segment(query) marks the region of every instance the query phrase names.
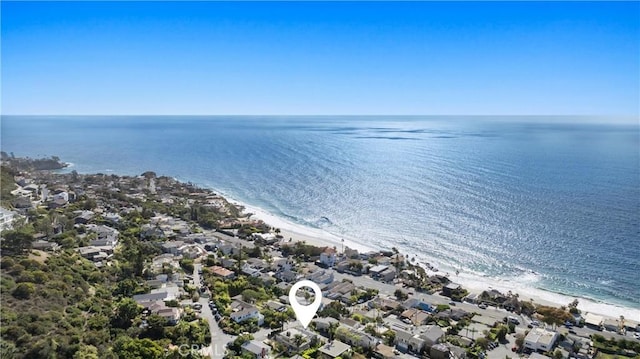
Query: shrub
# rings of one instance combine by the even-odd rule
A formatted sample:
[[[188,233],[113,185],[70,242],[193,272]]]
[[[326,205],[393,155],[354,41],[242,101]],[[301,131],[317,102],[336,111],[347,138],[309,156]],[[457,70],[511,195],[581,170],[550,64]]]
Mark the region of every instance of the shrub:
[[[22,299],[29,299],[35,292],[35,285],[32,283],[27,282],[23,282],[23,283],[18,284],[12,293],[12,294],[15,298]]]

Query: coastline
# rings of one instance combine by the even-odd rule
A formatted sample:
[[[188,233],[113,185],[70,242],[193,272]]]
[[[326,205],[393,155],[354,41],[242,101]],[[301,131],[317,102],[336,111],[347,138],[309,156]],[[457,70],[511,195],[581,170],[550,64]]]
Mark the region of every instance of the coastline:
[[[573,296],[537,288],[533,285],[537,279],[533,276],[526,278],[495,278],[467,272],[462,272],[456,277],[454,268],[421,254],[417,254],[416,259],[418,263],[428,262],[433,264],[440,269],[439,274],[450,272],[452,280],[472,292],[478,294],[487,289],[495,289],[505,293],[509,291],[516,293],[523,299],[533,299],[534,303],[553,306],[565,306],[577,298],[579,302],[578,308],[584,313],[593,313],[617,319],[622,315],[626,318],[634,320],[640,320],[640,308],[634,308],[598,301],[580,296]],[[196,185],[214,192],[220,195],[233,204],[244,207],[244,213],[251,213],[253,218],[261,220],[272,227],[280,228],[282,236],[286,239],[290,238],[294,241],[304,241],[309,244],[320,246],[335,246],[340,249],[343,244],[341,239],[344,239],[344,246],[363,252],[388,250],[392,248],[377,248],[359,243],[356,239],[335,235],[322,229],[306,226],[277,216],[259,207],[249,204],[237,199],[231,194],[218,190],[212,183],[192,182]],[[190,182],[187,176],[172,176],[177,180],[183,182]],[[407,253],[402,248],[398,248],[401,253]],[[427,269],[428,274],[436,274]],[[63,171],[71,170],[66,167]]]
[[[472,292],[478,294],[487,289],[495,289],[505,293],[509,291],[516,293],[524,300],[531,300],[535,303],[550,306],[565,306],[577,298],[579,302],[578,308],[584,313],[593,313],[616,319],[622,316],[628,319],[636,320],[640,319],[640,309],[628,307],[597,301],[587,298],[559,293],[537,288],[531,285],[523,284],[523,278],[501,278],[485,277],[469,273],[462,272],[458,275],[450,274],[450,279]],[[319,246],[336,246],[339,250],[344,242],[344,246],[364,252],[386,250],[390,248],[375,248],[360,244],[347,237],[342,238],[321,229],[306,226],[283,219],[258,207],[247,204],[232,198],[220,192],[216,191],[232,203],[244,207],[246,213],[252,213],[252,218],[261,220],[273,227],[280,228],[281,234],[287,241],[289,237],[294,241],[303,241],[309,244]],[[536,283],[536,274],[525,278],[525,282]],[[418,262],[433,261],[425,256],[418,256]],[[442,274],[447,272],[441,270],[437,273]],[[432,275],[437,272],[426,271]]]

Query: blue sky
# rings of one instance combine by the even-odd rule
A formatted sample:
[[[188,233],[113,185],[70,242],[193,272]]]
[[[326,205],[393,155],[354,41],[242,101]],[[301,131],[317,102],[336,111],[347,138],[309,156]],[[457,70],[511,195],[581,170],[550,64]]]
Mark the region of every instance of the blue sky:
[[[640,116],[640,3],[636,2],[450,2],[371,2],[13,2],[1,1],[2,114],[432,114],[494,115],[499,114],[572,114]]]

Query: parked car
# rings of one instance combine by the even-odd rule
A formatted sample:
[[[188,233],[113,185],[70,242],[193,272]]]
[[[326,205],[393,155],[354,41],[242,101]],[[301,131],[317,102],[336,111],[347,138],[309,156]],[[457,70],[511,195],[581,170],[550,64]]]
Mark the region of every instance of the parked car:
[[[512,316],[508,316],[507,318],[509,323],[512,323],[517,325],[521,323],[520,322],[516,317]]]
[[[477,306],[482,309],[487,309],[487,305],[485,303],[481,303]]]

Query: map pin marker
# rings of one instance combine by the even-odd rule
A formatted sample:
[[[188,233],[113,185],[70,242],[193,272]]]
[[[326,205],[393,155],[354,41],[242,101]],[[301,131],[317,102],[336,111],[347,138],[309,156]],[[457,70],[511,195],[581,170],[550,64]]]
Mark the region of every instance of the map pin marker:
[[[309,280],[303,280],[294,284],[289,293],[289,301],[297,318],[306,329],[320,307],[322,298],[322,294],[321,290],[317,284]],[[302,287],[309,287],[314,291],[315,297],[313,303],[305,306],[298,303],[296,295],[297,291]]]

